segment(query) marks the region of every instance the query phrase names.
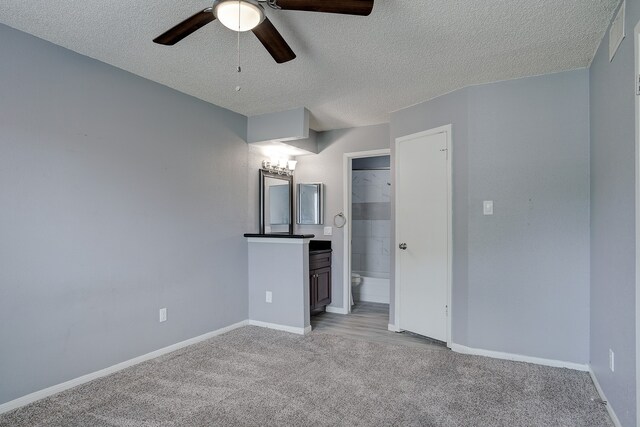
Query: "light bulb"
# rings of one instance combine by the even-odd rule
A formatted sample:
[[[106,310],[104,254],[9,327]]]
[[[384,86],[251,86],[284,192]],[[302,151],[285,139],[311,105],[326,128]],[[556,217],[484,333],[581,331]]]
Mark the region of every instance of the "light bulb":
[[[244,0],[223,0],[214,5],[214,13],[217,19],[226,27],[232,30],[242,32],[251,30],[261,23],[264,17],[261,7],[251,2]]]

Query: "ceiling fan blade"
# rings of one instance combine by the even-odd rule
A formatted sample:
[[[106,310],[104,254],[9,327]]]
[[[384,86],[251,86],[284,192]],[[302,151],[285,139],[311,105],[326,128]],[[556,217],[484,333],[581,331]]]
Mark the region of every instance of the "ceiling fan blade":
[[[262,23],[253,29],[252,31],[278,64],[281,63],[287,62],[296,58],[295,54],[281,35],[273,25],[269,19],[265,17]]]
[[[367,16],[371,13],[374,4],[374,0],[276,0],[277,6],[284,10],[294,10],[316,12],[332,13]]]
[[[212,8],[207,8],[190,17],[154,39],[153,42],[158,44],[167,45],[173,45],[202,27],[216,19],[212,12]]]

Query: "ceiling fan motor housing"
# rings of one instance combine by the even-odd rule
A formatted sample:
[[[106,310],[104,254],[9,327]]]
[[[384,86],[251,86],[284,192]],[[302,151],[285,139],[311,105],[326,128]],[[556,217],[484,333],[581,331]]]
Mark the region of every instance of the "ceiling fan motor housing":
[[[263,22],[265,18],[264,10],[257,0],[214,0],[212,10],[215,17],[226,27],[232,30],[242,32],[251,30]]]

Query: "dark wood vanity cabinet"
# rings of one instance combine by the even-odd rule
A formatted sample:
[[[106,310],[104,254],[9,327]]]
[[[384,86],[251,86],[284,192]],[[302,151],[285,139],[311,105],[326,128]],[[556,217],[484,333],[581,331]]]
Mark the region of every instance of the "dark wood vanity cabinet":
[[[309,268],[310,304],[311,313],[320,310],[324,311],[325,307],[331,303],[331,256],[332,250],[318,250],[310,251]]]

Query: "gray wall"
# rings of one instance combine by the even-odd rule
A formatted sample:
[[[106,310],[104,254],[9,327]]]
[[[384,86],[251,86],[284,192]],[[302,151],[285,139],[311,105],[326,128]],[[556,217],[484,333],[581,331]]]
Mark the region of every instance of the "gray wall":
[[[636,392],[635,305],[635,177],[635,152],[634,59],[633,29],[640,18],[640,3],[636,1],[626,1],[626,35],[613,61],[609,63],[608,32],[603,40],[590,69],[591,117],[591,331],[590,347],[591,366],[610,403],[624,426],[636,426],[635,399]],[[615,351],[615,374],[608,369],[608,349]]]
[[[247,169],[246,118],[1,25],[0,29],[0,207],[0,403],[248,318],[247,251],[243,234],[247,227],[248,173]],[[168,307],[168,322],[158,323],[158,308]]]
[[[340,229],[333,226],[333,219],[336,214],[343,211],[343,153],[389,148],[389,125],[379,125],[322,132],[317,134],[319,154],[315,155],[297,157],[298,162],[294,178],[294,183],[307,182],[323,182],[325,186],[325,209],[324,213],[325,225],[333,228],[333,236],[323,236],[323,226],[296,226],[295,231],[302,233],[310,233],[315,234],[317,239],[331,240],[333,252],[332,257],[332,307],[343,307],[343,261],[344,229]]]
[[[451,123],[453,127],[453,307],[453,341],[470,347],[580,363],[588,362],[589,255],[589,147],[588,71],[580,70],[467,88],[395,113],[391,120],[391,139]],[[482,200],[494,200],[495,214],[489,217],[482,215]]]
[[[588,362],[589,308],[589,93],[587,70],[574,71],[469,88],[468,209],[468,346],[581,363]],[[483,216],[482,200],[494,200],[494,216]]]

